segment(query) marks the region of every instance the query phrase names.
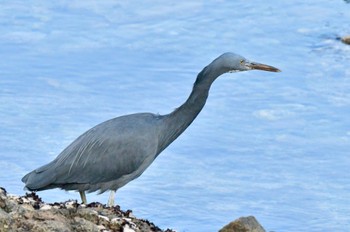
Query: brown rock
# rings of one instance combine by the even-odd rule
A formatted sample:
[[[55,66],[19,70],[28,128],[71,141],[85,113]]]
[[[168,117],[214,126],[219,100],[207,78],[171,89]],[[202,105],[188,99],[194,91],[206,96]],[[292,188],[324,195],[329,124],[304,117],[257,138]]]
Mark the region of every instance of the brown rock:
[[[349,44],[350,46],[350,35],[346,36],[345,36],[341,38],[341,41],[346,44]]]
[[[250,216],[246,217],[242,217],[230,223],[221,229],[219,232],[266,232],[264,229],[253,216]]]

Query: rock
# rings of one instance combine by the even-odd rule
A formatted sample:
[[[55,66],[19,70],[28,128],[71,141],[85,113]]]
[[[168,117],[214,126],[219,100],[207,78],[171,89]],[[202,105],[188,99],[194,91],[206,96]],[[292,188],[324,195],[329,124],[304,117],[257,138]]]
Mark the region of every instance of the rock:
[[[109,207],[100,203],[93,203],[86,205],[81,205],[75,201],[70,200],[65,202],[49,204],[42,201],[40,197],[34,193],[27,194],[24,196],[16,196],[8,194],[5,189],[0,187],[0,231],[10,232],[15,231],[38,231],[42,232],[53,231],[94,231],[98,232],[103,231],[120,231],[139,232],[148,231],[161,232],[163,231],[152,223],[142,219],[138,219],[133,215],[131,210],[122,211],[119,206]],[[173,232],[173,230],[166,229],[167,232]]]
[[[54,208],[52,206],[48,205],[44,205],[39,209],[42,210],[48,210]]]
[[[343,36],[341,39],[342,42],[346,44],[349,44],[350,46],[350,35],[346,36]]]
[[[119,206],[109,207],[98,202],[94,202],[89,204],[83,205],[71,200],[64,202],[57,202],[50,204],[44,202],[37,194],[33,192],[24,196],[16,196],[8,194],[5,189],[0,187],[0,232],[15,232],[36,231],[40,232],[57,231],[76,231],[80,232],[87,231],[99,232],[103,231],[146,232],[175,232],[170,229],[162,230],[147,220],[136,218],[131,210],[122,211]],[[229,224],[220,230],[220,232],[266,232],[253,216],[240,218]]]
[[[221,229],[219,232],[266,232],[264,229],[255,218],[256,217],[250,216],[246,217],[242,217],[230,223]]]
[[[69,201],[65,202],[65,207],[68,209],[72,208],[76,208],[78,203],[77,203],[76,199],[75,201]]]
[[[134,228],[133,230],[129,225],[126,225],[124,228],[123,232],[135,232]]]
[[[72,226],[73,227],[73,231],[96,231],[96,232],[100,231],[100,226],[99,226],[94,223],[83,218],[77,217],[75,217],[74,220],[74,222]]]

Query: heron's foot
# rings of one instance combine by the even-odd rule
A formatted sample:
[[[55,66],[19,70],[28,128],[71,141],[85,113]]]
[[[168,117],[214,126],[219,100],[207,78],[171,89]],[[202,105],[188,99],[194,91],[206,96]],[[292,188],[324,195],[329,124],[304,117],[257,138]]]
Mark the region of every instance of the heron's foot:
[[[113,190],[112,189],[108,200],[107,206],[109,207],[113,207],[115,204],[115,191]]]

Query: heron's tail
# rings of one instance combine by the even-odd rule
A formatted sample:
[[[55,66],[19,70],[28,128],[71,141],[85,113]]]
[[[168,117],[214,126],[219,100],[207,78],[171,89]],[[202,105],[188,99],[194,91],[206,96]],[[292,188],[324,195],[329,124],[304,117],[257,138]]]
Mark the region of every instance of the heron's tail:
[[[34,170],[23,177],[21,181],[25,183],[25,189],[27,189],[31,191],[38,191],[48,189],[50,189],[51,184],[56,180],[55,175],[49,170],[53,170],[49,167],[52,167],[53,163],[49,163],[49,164],[43,166],[39,168]]]

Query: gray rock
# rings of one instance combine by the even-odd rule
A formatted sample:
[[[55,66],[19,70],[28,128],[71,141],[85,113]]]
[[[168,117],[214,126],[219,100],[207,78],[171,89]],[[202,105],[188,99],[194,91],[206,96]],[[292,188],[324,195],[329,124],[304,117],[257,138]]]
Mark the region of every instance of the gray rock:
[[[264,229],[255,218],[256,217],[250,216],[246,217],[242,217],[230,223],[221,229],[219,232],[266,232]]]

